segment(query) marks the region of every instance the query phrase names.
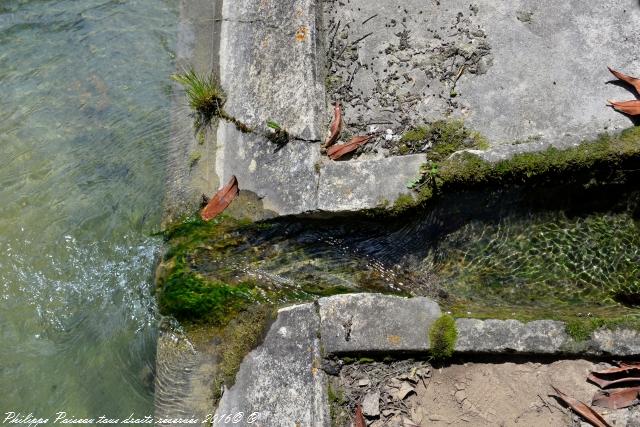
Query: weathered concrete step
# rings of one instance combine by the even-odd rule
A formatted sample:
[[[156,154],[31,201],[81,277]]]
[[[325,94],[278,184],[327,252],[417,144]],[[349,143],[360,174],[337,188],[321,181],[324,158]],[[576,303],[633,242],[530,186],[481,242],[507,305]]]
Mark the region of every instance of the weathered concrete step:
[[[405,352],[428,354],[429,346],[428,332],[433,322],[442,315],[437,303],[425,297],[408,298],[377,294],[344,294],[320,299],[317,303],[302,304],[280,310],[277,320],[271,327],[262,345],[248,354],[241,365],[234,385],[222,396],[216,415],[244,413],[245,418],[238,425],[249,425],[247,417],[253,413],[255,425],[274,426],[329,426],[328,403],[325,372],[321,369],[323,356],[338,354],[379,353],[398,356]],[[514,320],[493,320],[457,319],[458,338],[455,350],[462,355],[470,353],[499,354],[610,356],[635,356],[640,354],[640,332],[628,330],[596,330],[588,341],[576,342],[566,333],[564,322],[542,320],[525,323]]]
[[[410,351],[427,351],[429,347],[428,331],[434,321],[442,315],[437,303],[426,297],[407,298],[377,294],[348,294],[319,299],[320,325],[320,333],[323,349],[327,353],[341,353],[369,351],[377,352]]]
[[[246,356],[236,377],[235,383],[221,398],[216,414],[220,418],[222,414],[237,414],[242,411],[244,415],[239,423],[227,423],[235,425],[256,425],[273,427],[308,426],[329,426],[329,420],[325,373],[321,369],[320,343],[318,337],[319,317],[314,304],[304,304],[280,310],[277,320],[271,327],[262,345]]]

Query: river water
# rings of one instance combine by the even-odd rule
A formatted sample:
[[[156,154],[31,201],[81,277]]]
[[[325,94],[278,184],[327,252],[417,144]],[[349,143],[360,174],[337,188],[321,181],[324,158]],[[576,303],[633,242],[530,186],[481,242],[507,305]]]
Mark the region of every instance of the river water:
[[[160,221],[167,146],[169,138],[170,75],[173,70],[179,3],[173,0],[4,0],[0,1],[0,281],[0,413],[15,411],[47,418],[62,410],[75,417],[146,415],[153,413],[153,373],[155,361],[156,311],[152,288],[153,262],[161,242],[152,236]]]

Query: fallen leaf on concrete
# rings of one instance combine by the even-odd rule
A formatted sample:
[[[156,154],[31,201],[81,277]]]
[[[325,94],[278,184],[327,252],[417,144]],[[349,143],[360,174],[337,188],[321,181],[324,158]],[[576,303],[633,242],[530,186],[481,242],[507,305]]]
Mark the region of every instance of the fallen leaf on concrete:
[[[338,139],[340,135],[342,129],[343,123],[342,114],[340,104],[336,101],[334,108],[334,117],[332,122],[330,126],[330,134],[325,142],[322,147],[327,148],[334,144]]]
[[[609,105],[618,111],[630,115],[640,115],[640,100],[618,101],[608,100]]]
[[[582,402],[574,398],[567,395],[556,388],[557,387],[552,386],[552,387],[558,396],[556,396],[566,404],[574,411],[595,427],[611,427],[601,415],[596,412],[588,406]]]
[[[609,380],[600,378],[595,374],[599,374],[596,371],[588,375],[587,379],[601,388],[605,388],[609,387],[613,385],[617,385],[625,383],[630,383],[634,382],[636,383],[640,383],[640,377],[626,377],[613,379]]]
[[[366,423],[362,412],[362,408],[360,404],[357,404],[356,406],[354,423],[354,427],[366,427]]]
[[[239,193],[238,182],[234,174],[226,185],[221,189],[210,199],[205,207],[201,210],[200,215],[203,220],[208,221],[214,218],[226,209]]]
[[[617,78],[631,85],[635,88],[638,93],[640,93],[640,79],[633,77],[629,76],[618,71],[614,70],[610,67],[608,67],[609,71]]]
[[[615,389],[603,391],[599,391],[593,396],[592,405],[610,409],[619,409],[634,405],[640,402],[638,398],[640,391],[640,387],[629,387],[631,388]]]
[[[372,137],[371,135],[367,135],[363,136],[355,136],[348,143],[333,146],[328,149],[327,154],[332,160],[336,160],[349,153],[355,150],[360,146],[368,142]]]
[[[607,376],[613,374],[618,374],[623,373],[627,374],[636,373],[640,376],[640,364],[636,363],[620,362],[618,367],[614,367],[599,371],[592,371],[592,374],[599,376]]]

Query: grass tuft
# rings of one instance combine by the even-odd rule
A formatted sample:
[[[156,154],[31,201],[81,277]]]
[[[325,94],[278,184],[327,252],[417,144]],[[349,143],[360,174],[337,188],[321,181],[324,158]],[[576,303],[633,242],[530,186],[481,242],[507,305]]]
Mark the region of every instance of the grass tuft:
[[[195,126],[197,131],[206,126],[211,122],[214,117],[226,117],[223,108],[226,99],[217,79],[212,73],[207,75],[197,73],[192,68],[191,70],[178,74],[173,74],[171,78],[185,87],[186,94],[189,102],[189,106],[195,111]]]
[[[435,321],[429,330],[430,348],[430,352],[434,360],[441,361],[452,356],[453,354],[458,333],[455,323],[455,319],[450,315],[445,314]]]

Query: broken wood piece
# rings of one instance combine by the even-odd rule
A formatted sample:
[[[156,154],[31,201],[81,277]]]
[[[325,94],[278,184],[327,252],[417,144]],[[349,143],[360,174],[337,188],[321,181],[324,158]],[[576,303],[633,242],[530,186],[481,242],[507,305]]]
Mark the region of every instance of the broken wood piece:
[[[595,427],[611,427],[603,417],[591,408],[582,402],[565,394],[555,387],[551,386],[557,394],[557,397],[570,407],[574,411]]]
[[[234,174],[228,183],[222,188],[210,199],[205,207],[201,210],[200,215],[204,221],[208,221],[214,218],[226,209],[239,193],[238,182]]]
[[[364,136],[355,136],[348,143],[333,146],[328,149],[327,154],[332,160],[337,160],[343,156],[351,152],[356,150],[359,146],[363,145],[369,141],[374,135],[366,135]]]

